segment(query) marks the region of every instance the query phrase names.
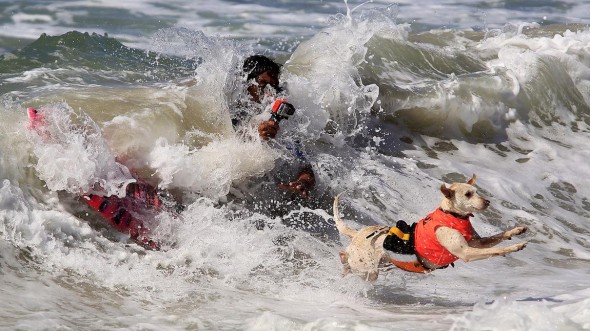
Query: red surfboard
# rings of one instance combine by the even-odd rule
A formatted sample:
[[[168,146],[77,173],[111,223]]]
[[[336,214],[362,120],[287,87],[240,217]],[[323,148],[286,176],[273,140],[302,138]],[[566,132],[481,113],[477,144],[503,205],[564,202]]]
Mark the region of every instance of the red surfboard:
[[[162,202],[157,193],[157,189],[152,185],[138,181],[130,184],[126,188],[126,193],[125,197],[112,196],[102,196],[95,194],[83,194],[82,198],[91,208],[95,210],[112,226],[121,232],[129,234],[134,241],[141,246],[147,249],[160,250],[160,245],[150,238],[150,229],[140,217],[150,214],[153,216],[154,212],[162,211]],[[28,129],[33,130],[45,139],[49,139],[47,133],[44,129],[45,124],[45,117],[43,112],[29,106],[27,113],[29,120]]]

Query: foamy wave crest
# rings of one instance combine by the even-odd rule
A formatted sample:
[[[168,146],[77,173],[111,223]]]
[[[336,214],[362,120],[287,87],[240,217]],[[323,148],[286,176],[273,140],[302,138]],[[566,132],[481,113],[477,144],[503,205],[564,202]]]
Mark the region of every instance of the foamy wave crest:
[[[568,125],[577,120],[587,120],[590,115],[590,84],[587,78],[590,74],[590,32],[586,30],[574,32],[567,30],[562,33],[554,34],[540,30],[541,36],[529,35],[522,33],[503,33],[495,37],[486,39],[479,47],[486,52],[493,50],[497,52],[497,58],[488,62],[491,68],[504,68],[514,75],[521,86],[511,106],[517,109],[523,118],[530,116],[530,120],[539,125],[550,125],[553,121]],[[536,32],[532,30],[529,34]]]
[[[347,16],[337,15],[331,19],[332,25],[308,40],[300,44],[287,63],[287,68],[290,73],[298,78],[290,78],[289,83],[293,90],[305,91],[307,95],[307,106],[319,105],[322,111],[326,113],[335,129],[346,134],[353,134],[364,130],[367,116],[376,102],[380,92],[378,85],[367,83],[359,71],[362,64],[366,62],[368,51],[367,43],[377,35],[384,33],[402,38],[406,35],[405,27],[395,25],[394,19],[388,15],[390,8],[382,12],[372,11],[363,12],[359,17],[353,16],[350,10]]]
[[[505,136],[505,129],[516,120],[529,122],[536,126],[547,126],[557,122],[577,129],[576,121],[587,121],[590,113],[588,103],[590,96],[588,82],[590,50],[587,46],[590,32],[586,31],[571,32],[564,27],[551,27],[543,28],[535,24],[524,24],[520,26],[490,33],[451,33],[445,30],[411,34],[406,38],[375,36],[368,43],[367,63],[363,65],[362,76],[366,82],[372,82],[379,86],[383,115],[389,120],[402,123],[414,130],[436,136],[473,138],[489,140]]]

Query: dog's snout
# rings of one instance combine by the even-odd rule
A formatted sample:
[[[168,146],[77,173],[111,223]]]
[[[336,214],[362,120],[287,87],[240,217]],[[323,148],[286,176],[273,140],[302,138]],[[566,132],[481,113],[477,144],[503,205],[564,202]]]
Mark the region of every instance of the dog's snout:
[[[489,207],[490,203],[490,200],[484,199],[484,203],[485,207]]]

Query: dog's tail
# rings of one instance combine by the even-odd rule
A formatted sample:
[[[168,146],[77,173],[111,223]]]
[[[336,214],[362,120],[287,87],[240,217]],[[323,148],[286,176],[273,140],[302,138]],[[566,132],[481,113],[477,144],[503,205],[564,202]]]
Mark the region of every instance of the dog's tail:
[[[340,194],[341,195],[345,192],[342,192],[335,197],[333,205],[333,212],[334,216],[333,217],[337,228],[339,232],[343,235],[345,235],[351,238],[355,235],[356,235],[357,231],[347,226],[342,220],[340,216],[338,206]]]

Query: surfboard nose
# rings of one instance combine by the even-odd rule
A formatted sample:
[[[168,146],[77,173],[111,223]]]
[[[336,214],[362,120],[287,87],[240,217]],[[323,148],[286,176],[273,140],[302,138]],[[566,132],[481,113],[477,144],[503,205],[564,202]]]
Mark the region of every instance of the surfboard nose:
[[[38,112],[35,108],[31,107],[28,107],[27,110],[27,114],[29,118],[31,120],[37,117]]]
[[[27,110],[28,119],[29,119],[28,127],[34,129],[38,129],[44,125],[44,118],[43,113],[32,107],[28,107]]]

